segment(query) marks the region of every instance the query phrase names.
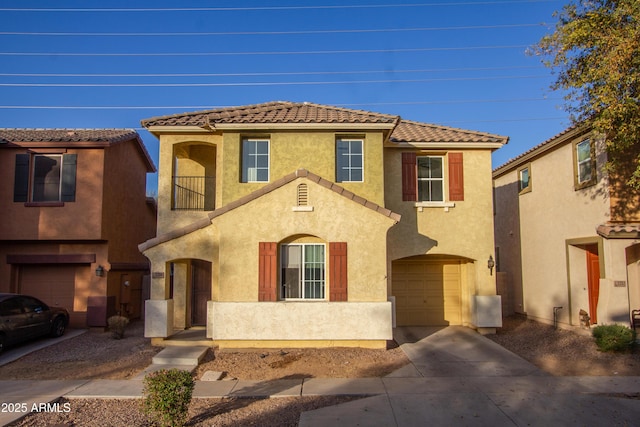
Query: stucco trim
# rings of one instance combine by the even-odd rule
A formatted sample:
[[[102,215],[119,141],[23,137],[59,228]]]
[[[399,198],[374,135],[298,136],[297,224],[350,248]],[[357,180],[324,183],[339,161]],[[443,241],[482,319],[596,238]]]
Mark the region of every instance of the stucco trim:
[[[218,217],[261,197],[299,178],[305,178],[321,186],[331,190],[350,200],[391,219],[396,223],[400,221],[401,215],[361,197],[339,185],[305,169],[299,169],[274,181],[247,195],[229,203],[224,206],[209,213],[207,218],[195,222],[189,225],[169,232],[151,239],[143,243],[138,246],[139,250],[143,252],[153,247],[206,227],[210,225],[214,218]]]

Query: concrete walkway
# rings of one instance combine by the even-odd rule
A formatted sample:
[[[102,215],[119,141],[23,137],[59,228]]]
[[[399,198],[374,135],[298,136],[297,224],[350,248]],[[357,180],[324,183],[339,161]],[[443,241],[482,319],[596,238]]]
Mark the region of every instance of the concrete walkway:
[[[363,399],[303,413],[299,425],[305,427],[333,425],[340,426],[449,426],[453,425],[488,426],[584,425],[593,426],[640,425],[640,400],[618,397],[640,393],[640,377],[553,377],[545,374],[529,363],[472,330],[460,327],[441,328],[400,328],[395,331],[397,340],[413,363],[383,378],[333,379],[285,379],[273,381],[197,381],[193,398],[250,397],[267,398],[332,395],[360,395]],[[0,402],[25,404],[29,413],[35,405],[54,401],[61,396],[71,399],[94,398],[142,398],[142,379],[130,380],[52,381],[0,381]],[[14,411],[0,413],[0,425],[4,425],[27,414]]]

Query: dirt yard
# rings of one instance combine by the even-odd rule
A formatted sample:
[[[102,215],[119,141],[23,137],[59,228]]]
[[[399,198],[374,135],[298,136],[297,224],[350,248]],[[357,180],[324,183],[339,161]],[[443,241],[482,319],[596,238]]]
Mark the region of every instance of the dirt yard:
[[[390,345],[388,350],[344,349],[346,348],[231,352],[209,352],[205,360],[195,372],[198,379],[207,370],[226,372],[225,377],[246,380],[267,380],[275,378],[340,377],[370,377],[383,376],[409,362],[400,348]],[[136,322],[130,325],[124,340],[113,340],[108,332],[90,332],[31,354],[0,368],[0,379],[97,379],[128,379],[149,364],[153,355],[161,349],[153,347],[142,336],[142,322]],[[587,334],[580,334],[517,318],[508,318],[497,334],[489,338],[552,374],[560,376],[601,375],[640,376],[640,353],[602,353],[597,350],[592,338]],[[189,426],[296,426],[301,412],[352,400],[354,397],[299,397],[271,399],[194,399],[190,407]],[[15,427],[51,425],[94,425],[98,419],[101,426],[150,426],[140,410],[139,403],[130,401],[81,399],[68,401],[72,410],[68,413],[47,413],[33,414],[11,425]]]

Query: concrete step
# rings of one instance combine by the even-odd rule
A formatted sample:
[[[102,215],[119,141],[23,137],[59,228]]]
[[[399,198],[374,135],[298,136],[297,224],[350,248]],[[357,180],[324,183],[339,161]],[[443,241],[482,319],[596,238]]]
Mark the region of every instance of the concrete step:
[[[192,346],[188,347],[180,346],[167,347],[160,351],[157,355],[153,357],[152,362],[155,365],[178,365],[197,366],[204,356],[209,347],[201,346]]]

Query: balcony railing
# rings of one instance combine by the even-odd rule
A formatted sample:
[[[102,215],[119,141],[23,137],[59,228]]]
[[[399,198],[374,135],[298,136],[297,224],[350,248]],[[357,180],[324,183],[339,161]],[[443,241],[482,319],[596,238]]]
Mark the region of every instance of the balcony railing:
[[[172,210],[190,210],[211,211],[215,209],[215,177],[211,176],[173,176],[173,195]]]

